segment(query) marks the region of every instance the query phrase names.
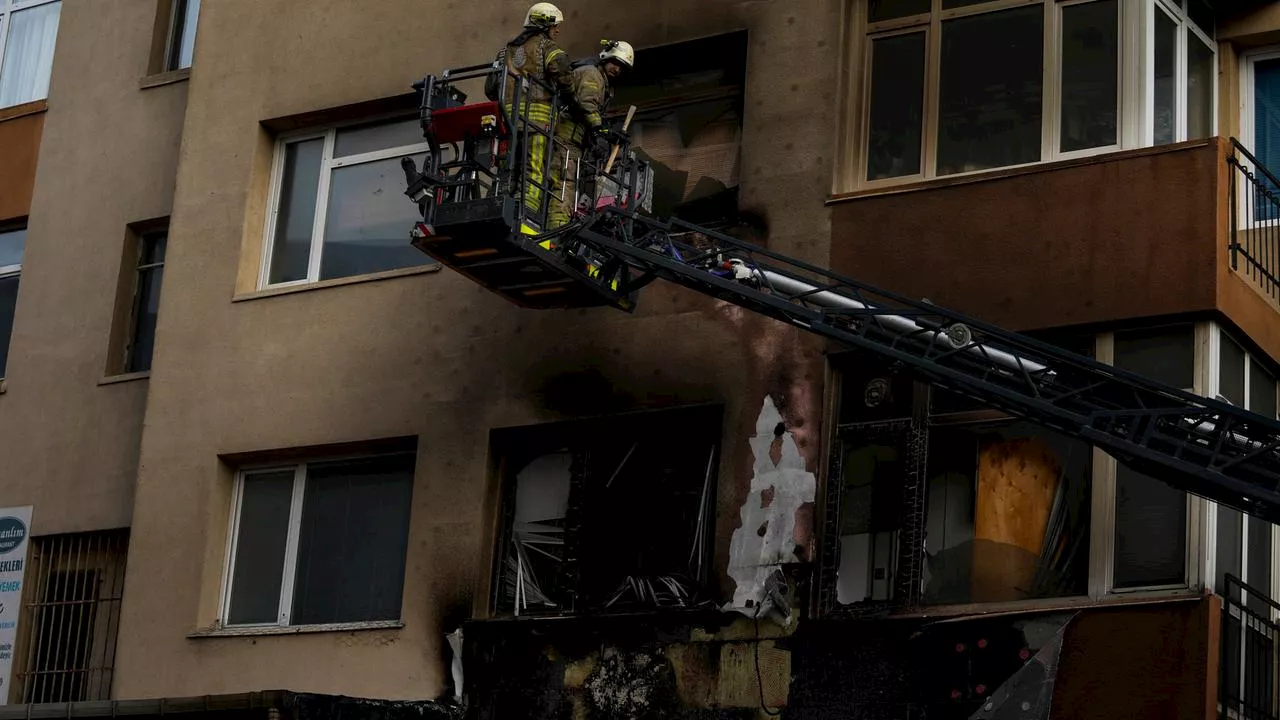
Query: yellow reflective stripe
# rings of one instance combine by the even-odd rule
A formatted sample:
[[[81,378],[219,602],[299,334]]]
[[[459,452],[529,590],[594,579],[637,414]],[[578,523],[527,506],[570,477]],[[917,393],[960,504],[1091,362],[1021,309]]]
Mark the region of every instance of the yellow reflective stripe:
[[[546,56],[545,61],[548,64],[560,55],[566,54],[564,50],[560,48],[557,48],[553,50]]]
[[[519,117],[524,118],[531,122],[542,123],[549,123],[552,116],[552,109],[550,105],[543,103],[531,103],[526,107],[521,107],[519,111]],[[508,104],[504,106],[504,112],[509,115],[512,107]]]

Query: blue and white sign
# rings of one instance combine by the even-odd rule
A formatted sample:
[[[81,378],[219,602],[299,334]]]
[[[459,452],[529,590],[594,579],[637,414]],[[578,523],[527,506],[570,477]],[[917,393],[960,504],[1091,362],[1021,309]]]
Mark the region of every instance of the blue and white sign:
[[[0,509],[0,705],[8,704],[18,621],[20,612],[32,512],[32,506]]]

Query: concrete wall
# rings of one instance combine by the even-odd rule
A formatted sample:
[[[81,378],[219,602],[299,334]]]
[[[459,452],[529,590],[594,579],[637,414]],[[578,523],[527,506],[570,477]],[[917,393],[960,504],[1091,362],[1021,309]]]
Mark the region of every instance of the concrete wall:
[[[47,114],[0,123],[0,134],[18,130],[42,138],[30,209],[28,236],[4,392],[0,397],[0,487],[6,504],[34,504],[33,534],[120,527],[129,525],[147,382],[101,385],[107,367],[114,306],[128,224],[169,214],[186,91],[184,83],[142,90],[139,82],[147,71],[157,0],[114,0],[108,3],[67,2],[62,7]],[[35,160],[19,151],[17,168]],[[9,156],[5,155],[0,172],[10,172]],[[9,201],[0,187],[0,207]]]
[[[553,402],[594,388],[577,380],[587,371],[605,379],[601,410],[715,401],[726,405],[716,549],[721,574],[752,473],[751,436],[767,395],[779,406],[811,470],[818,470],[821,361],[817,345],[775,324],[670,287],[650,286],[635,317],[607,310],[538,313],[516,309],[452,272],[432,272],[282,295],[233,297],[245,272],[257,263],[270,146],[262,121],[403,94],[421,73],[488,60],[502,41],[515,34],[528,4],[385,0],[372,5],[333,0],[222,0],[204,3],[193,70],[137,491],[115,687],[117,697],[202,694],[271,686],[390,698],[432,698],[444,688],[443,612],[471,604],[477,579],[486,574],[492,481],[487,471],[490,429],[592,413],[591,401],[571,409]],[[215,622],[233,475],[218,455],[416,434],[419,451],[401,629],[267,637],[187,638]],[[772,247],[820,261],[827,256],[828,212],[821,206],[830,178],[830,135],[840,2],[766,3],[664,1],[638,4],[570,1],[563,40],[575,57],[593,51],[600,37],[622,37],[641,47],[745,28],[751,32],[743,155],[743,203],[769,217]]]

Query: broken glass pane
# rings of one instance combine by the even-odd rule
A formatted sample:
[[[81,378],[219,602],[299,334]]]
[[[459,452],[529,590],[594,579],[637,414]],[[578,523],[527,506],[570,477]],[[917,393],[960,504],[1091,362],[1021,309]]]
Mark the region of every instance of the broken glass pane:
[[[565,518],[567,514],[573,456],[566,451],[544,455],[533,460],[517,474],[511,550],[507,557],[506,601],[519,615],[531,606],[549,608],[557,607],[555,588],[564,556]]]
[[[840,500],[839,561],[836,586],[838,603],[845,605],[870,601],[887,601],[891,595],[900,512],[903,449],[893,444],[869,442],[848,447],[842,465],[844,485]]]

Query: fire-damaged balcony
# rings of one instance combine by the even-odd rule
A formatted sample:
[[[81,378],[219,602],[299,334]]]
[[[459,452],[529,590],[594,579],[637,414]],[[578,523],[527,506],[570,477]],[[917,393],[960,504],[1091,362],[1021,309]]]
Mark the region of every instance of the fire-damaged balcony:
[[[931,301],[1015,330],[1108,324],[1146,318],[1222,314],[1271,356],[1280,356],[1280,309],[1275,279],[1280,263],[1274,219],[1276,195],[1268,173],[1249,160],[1243,149],[1223,137],[1181,143],[902,186],[893,189],[856,193],[833,200],[832,269],[878,286]]]

